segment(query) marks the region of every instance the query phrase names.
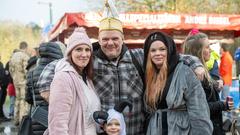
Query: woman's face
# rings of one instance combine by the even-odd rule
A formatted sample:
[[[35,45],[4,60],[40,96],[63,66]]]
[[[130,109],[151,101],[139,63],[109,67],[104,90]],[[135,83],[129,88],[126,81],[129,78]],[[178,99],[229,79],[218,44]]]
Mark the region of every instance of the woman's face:
[[[210,54],[211,50],[209,44],[210,44],[208,38],[204,39],[203,42],[204,46],[203,44],[203,50],[202,54],[205,61],[208,61],[210,58]]]
[[[166,62],[167,56],[167,48],[163,42],[161,41],[154,41],[151,45],[149,52],[150,52],[150,57],[152,61],[156,66],[159,70],[160,68],[163,64],[165,60]]]
[[[107,134],[110,135],[120,135],[120,131],[121,129],[119,121],[115,119],[112,119],[109,123],[105,124],[104,128]]]
[[[81,72],[85,67],[86,67],[89,62],[91,55],[91,49],[88,45],[82,44],[78,45],[72,50],[71,56],[73,63],[77,65]]]

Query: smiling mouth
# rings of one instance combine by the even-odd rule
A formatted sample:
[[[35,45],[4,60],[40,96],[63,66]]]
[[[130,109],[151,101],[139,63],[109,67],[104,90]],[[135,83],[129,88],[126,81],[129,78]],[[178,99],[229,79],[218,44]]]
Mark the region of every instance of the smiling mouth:
[[[119,133],[116,131],[111,131],[113,132],[109,132],[112,134]]]
[[[114,48],[108,48],[108,50],[113,51],[116,49]]]

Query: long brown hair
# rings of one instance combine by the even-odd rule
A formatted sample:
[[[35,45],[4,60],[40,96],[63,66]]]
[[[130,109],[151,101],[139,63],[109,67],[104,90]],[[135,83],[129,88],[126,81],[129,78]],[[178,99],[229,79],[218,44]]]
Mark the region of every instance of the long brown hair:
[[[159,69],[156,68],[152,61],[149,53],[147,58],[146,73],[146,79],[145,77],[146,85],[145,100],[148,108],[151,112],[152,111],[156,110],[158,101],[162,98],[162,94],[165,87],[167,78],[168,71],[167,60],[167,56],[161,68]]]
[[[87,66],[83,69],[82,73],[85,74],[86,74],[87,77],[92,80],[93,78],[93,57],[92,52],[90,58],[88,65],[87,63]],[[81,73],[81,72],[78,67],[73,61],[71,55],[73,50],[73,48],[69,54],[68,52],[67,60],[74,68],[80,75]]]
[[[208,36],[206,34],[199,32],[198,34],[189,36],[187,37],[184,43],[184,53],[187,54],[188,54],[198,57],[204,66],[205,74],[206,79],[210,82],[210,76],[207,69],[206,62],[204,59],[203,52],[203,48],[204,46],[203,41],[206,39],[208,39]]]

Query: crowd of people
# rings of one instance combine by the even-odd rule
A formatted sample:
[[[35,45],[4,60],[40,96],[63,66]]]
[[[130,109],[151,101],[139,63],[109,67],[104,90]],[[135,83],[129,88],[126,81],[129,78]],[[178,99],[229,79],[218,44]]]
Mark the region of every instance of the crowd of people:
[[[29,114],[29,109],[33,110],[30,114],[37,117],[32,117],[32,134],[37,135],[143,135],[203,135],[222,135],[226,133],[222,129],[223,124],[222,111],[227,111],[233,109],[233,103],[226,100],[226,98],[229,94],[229,86],[231,86],[231,66],[232,60],[231,56],[223,44],[221,47],[221,62],[218,69],[217,56],[209,47],[210,43],[207,35],[195,29],[191,31],[184,41],[184,50],[183,54],[178,54],[173,38],[162,32],[154,32],[148,35],[144,43],[143,49],[139,48],[130,50],[124,43],[124,35],[121,21],[112,12],[100,21],[99,29],[98,42],[93,46],[84,28],[80,27],[75,28],[66,46],[59,42],[51,42],[41,43],[34,56],[30,57],[26,52],[28,46],[26,42],[21,42],[18,50],[14,51],[5,69],[3,68],[3,64],[0,64],[0,97],[1,101],[0,120],[8,120],[3,113],[3,106],[6,95],[6,90],[8,89],[11,103],[10,107],[9,116],[13,117],[16,127],[21,123],[23,116]],[[106,11],[114,10],[111,3],[106,3]],[[124,108],[128,105],[128,109]]]

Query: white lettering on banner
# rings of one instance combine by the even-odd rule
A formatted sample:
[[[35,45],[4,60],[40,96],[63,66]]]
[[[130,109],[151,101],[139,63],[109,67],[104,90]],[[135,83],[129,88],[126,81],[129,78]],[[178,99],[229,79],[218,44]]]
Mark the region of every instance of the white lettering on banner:
[[[228,17],[209,17],[208,20],[209,25],[210,24],[214,24],[225,25],[229,25],[230,24],[229,19]]]
[[[231,23],[228,16],[217,16],[197,15],[186,15],[162,13],[163,14],[121,14],[120,13],[119,18],[123,23],[128,24],[138,24],[155,25],[172,24],[170,23],[179,24],[199,24],[204,25],[208,24],[215,25],[230,25]],[[98,24],[98,21],[101,20],[101,16],[99,14],[92,12],[85,14],[85,18],[89,23]],[[183,18],[183,20],[180,19]]]
[[[181,23],[181,16],[177,15],[168,14],[164,13],[166,14],[120,14],[119,17],[120,17],[119,19],[125,23],[140,23],[155,24],[159,24],[176,23]]]
[[[185,16],[185,23],[188,24],[207,24],[207,16]]]

